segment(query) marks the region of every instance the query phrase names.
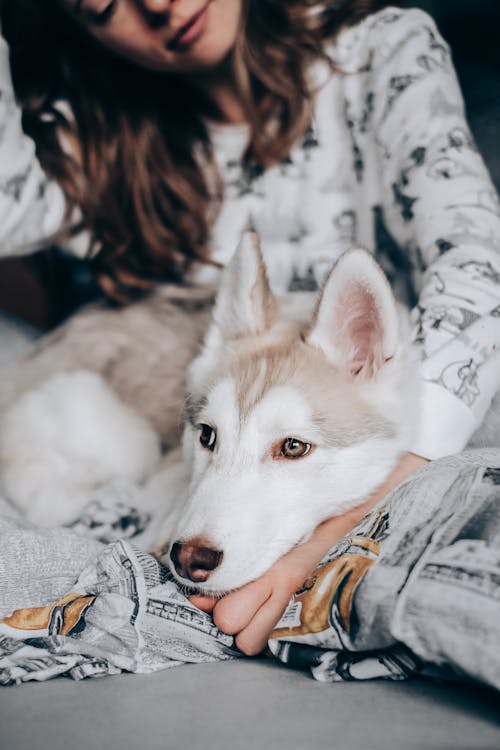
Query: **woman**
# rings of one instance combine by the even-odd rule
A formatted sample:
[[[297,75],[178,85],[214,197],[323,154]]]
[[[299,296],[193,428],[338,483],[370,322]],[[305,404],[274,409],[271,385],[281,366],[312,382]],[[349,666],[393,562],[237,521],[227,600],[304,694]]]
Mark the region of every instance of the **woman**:
[[[500,216],[497,197],[465,123],[462,100],[445,43],[426,13],[389,8],[375,13],[375,2],[352,0],[334,2],[258,0],[56,0],[42,4],[23,0],[7,0],[2,11],[3,32],[10,44],[14,89],[23,113],[23,134],[9,79],[7,49],[2,45],[0,241],[3,253],[27,252],[55,237],[85,229],[69,246],[90,258],[105,291],[124,300],[157,278],[212,282],[235,248],[241,230],[251,218],[261,237],[271,283],[276,291],[316,288],[329,265],[349,246],[358,242],[375,251],[403,297],[413,303],[418,341],[422,348],[422,419],[413,452],[404,456],[383,487],[352,513],[322,525],[311,539],[278,562],[266,575],[218,602],[194,596],[196,605],[213,611],[216,624],[237,636],[237,645],[247,654],[259,653],[292,594],[337,538],[350,529],[368,508],[429,460],[461,450],[482,420],[498,384],[500,366],[493,353],[499,341]]]

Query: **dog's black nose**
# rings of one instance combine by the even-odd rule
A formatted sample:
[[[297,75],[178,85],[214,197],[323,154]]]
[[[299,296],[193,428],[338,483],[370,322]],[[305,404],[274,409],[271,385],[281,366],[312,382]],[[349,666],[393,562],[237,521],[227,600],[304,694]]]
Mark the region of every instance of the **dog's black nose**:
[[[209,546],[207,541],[199,538],[195,538],[182,542],[178,541],[173,544],[170,554],[171,559],[177,572],[181,577],[186,578],[194,582],[205,582],[209,577],[213,570],[217,568],[221,561],[224,553]]]

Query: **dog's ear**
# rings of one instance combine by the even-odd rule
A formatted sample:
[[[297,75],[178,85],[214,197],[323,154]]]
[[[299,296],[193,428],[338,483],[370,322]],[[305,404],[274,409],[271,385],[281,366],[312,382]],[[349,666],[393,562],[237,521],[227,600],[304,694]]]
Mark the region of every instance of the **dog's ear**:
[[[245,336],[256,335],[265,331],[271,326],[276,316],[276,301],[270,289],[260,248],[258,236],[252,231],[245,231],[235,254],[223,272],[211,323],[205,336],[201,353],[193,360],[188,373],[188,389],[195,393],[206,377],[221,362],[221,352],[227,343]]]
[[[221,339],[225,341],[249,335],[257,335],[268,329],[276,318],[276,302],[270,288],[260,247],[258,235],[253,231],[247,230],[243,234],[237,250],[223,272],[214,310],[212,328],[216,328]]]
[[[321,349],[328,360],[338,368],[354,376],[372,377],[397,351],[399,342],[399,317],[395,300],[389,284],[383,272],[371,255],[365,250],[356,248],[348,251],[340,258],[327,279],[316,310],[307,339],[309,343]]]

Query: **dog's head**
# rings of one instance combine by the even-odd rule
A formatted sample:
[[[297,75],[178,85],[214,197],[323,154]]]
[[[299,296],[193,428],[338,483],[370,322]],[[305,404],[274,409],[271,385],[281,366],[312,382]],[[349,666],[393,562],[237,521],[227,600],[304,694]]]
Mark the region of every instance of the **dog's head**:
[[[259,576],[297,543],[306,539],[320,522],[360,503],[386,478],[401,452],[408,448],[414,422],[415,402],[414,357],[410,355],[407,320],[399,311],[386,278],[369,253],[357,248],[343,255],[330,274],[315,306],[309,305],[305,323],[283,314],[270,289],[256,235],[248,233],[225,271],[204,348],[190,368],[184,455],[190,478],[188,500],[180,516],[169,552],[170,567],[179,581],[207,592],[226,592]]]

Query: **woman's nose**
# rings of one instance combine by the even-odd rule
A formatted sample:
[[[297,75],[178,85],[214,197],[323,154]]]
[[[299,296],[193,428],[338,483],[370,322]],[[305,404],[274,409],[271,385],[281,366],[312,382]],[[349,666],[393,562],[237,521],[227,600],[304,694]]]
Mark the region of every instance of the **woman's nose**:
[[[175,0],[139,0],[139,3],[142,7],[146,13],[152,16],[165,16],[169,13],[171,6]]]

